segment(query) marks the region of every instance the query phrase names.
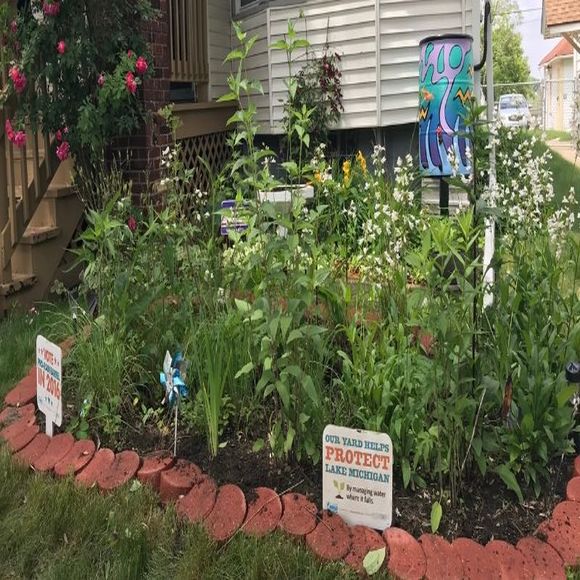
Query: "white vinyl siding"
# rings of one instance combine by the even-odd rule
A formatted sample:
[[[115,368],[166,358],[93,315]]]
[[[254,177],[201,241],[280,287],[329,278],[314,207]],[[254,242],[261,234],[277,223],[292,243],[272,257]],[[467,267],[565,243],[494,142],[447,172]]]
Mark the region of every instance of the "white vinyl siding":
[[[345,110],[337,128],[347,129],[397,125],[416,121],[418,84],[419,42],[425,36],[455,32],[472,33],[472,4],[478,4],[477,0],[304,0],[291,5],[273,2],[267,7],[244,18],[243,25],[250,35],[257,34],[260,38],[248,63],[248,73],[262,82],[265,94],[258,102],[261,133],[279,133],[286,93],[284,81],[289,73],[284,52],[269,49],[270,44],[282,38],[287,29],[287,19],[295,20],[298,33],[310,41],[313,51],[319,55],[327,40],[332,49],[342,56],[343,85]],[[293,67],[295,73],[303,60],[299,58]],[[302,10],[305,19],[298,18]]]
[[[231,4],[230,0],[208,0],[208,22],[209,66],[210,73],[209,84],[209,96],[210,100],[215,100],[227,91],[227,76],[229,72],[229,66],[224,64],[224,60],[231,49]]]

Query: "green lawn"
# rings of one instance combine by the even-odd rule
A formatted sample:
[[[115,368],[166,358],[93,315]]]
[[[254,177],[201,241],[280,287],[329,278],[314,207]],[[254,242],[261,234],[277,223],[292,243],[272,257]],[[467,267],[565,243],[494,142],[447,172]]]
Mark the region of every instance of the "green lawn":
[[[575,188],[576,196],[580,201],[580,158],[575,166],[556,152],[552,151],[552,158],[550,165],[554,180],[554,189],[557,200],[561,200],[563,196],[567,194],[571,187]],[[549,148],[545,143],[540,143],[536,146],[539,154]]]
[[[226,546],[220,546],[211,541],[201,527],[187,525],[177,519],[173,509],[165,510],[159,506],[157,495],[144,488],[128,486],[114,494],[103,496],[95,490],[78,489],[71,481],[56,481],[50,476],[34,474],[15,465],[0,444],[0,578],[83,579],[107,578],[115,580],[136,579],[164,580],[168,579],[313,579],[357,578],[344,564],[322,565],[304,546],[280,534],[257,540],[240,533]],[[0,323],[0,397],[4,395],[27,371],[34,360],[35,337],[39,332],[54,340],[61,340],[58,322],[67,311],[66,307],[46,307],[37,315],[14,313]]]
[[[554,130],[550,129],[550,130],[545,131],[547,138],[547,140],[559,139],[563,141],[569,141],[573,138],[569,132],[563,131]]]
[[[93,490],[78,489],[70,480],[57,482],[48,476],[36,475],[16,467],[8,454],[0,451],[0,556],[2,563],[1,578],[83,579],[108,578],[116,580],[133,579],[164,580],[168,578],[183,579],[314,579],[357,578],[342,564],[328,565],[320,563],[301,545],[278,533],[259,540],[240,533],[226,546],[220,547],[210,540],[201,527],[187,525],[178,520],[173,509],[163,510],[158,506],[156,495],[144,488],[127,488],[106,497]]]

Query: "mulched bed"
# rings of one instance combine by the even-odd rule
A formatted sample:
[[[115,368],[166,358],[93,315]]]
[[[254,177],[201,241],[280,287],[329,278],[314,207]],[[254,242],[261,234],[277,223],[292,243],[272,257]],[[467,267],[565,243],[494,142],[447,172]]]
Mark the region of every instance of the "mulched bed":
[[[483,544],[495,539],[516,543],[520,538],[533,533],[543,521],[550,516],[555,505],[564,499],[573,457],[553,461],[550,467],[552,487],[543,491],[539,499],[530,499],[522,506],[500,480],[490,477],[466,483],[462,502],[458,505],[445,504],[439,533],[451,540],[458,537],[468,537]],[[267,486],[281,493],[289,489],[306,496],[318,506],[322,508],[322,467],[293,461],[277,461],[269,452],[267,447],[255,453],[251,450],[256,437],[249,440],[241,433],[229,433],[222,438],[222,443],[227,443],[219,451],[217,458],[211,459],[204,437],[181,434],[178,443],[177,457],[189,460],[211,476],[218,486],[235,482],[247,495],[256,487]],[[432,503],[440,498],[437,486],[414,490],[403,488],[402,481],[395,475],[393,503],[393,526],[403,528],[416,537],[430,532],[430,517]],[[116,445],[116,450],[133,449],[141,455],[158,450],[173,451],[172,436],[162,437],[158,430],[144,426],[139,431],[125,432]]]

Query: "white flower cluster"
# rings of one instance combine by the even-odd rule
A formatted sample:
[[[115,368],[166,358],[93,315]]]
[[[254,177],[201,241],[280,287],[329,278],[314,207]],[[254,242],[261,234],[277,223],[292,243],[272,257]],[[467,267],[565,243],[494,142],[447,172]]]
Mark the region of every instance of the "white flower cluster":
[[[201,222],[210,218],[209,205],[208,206],[209,198],[209,192],[204,192],[196,188],[188,197],[188,212],[194,222]]]
[[[165,188],[172,183],[177,183],[177,177],[174,170],[176,162],[178,162],[178,149],[175,147],[172,148],[168,146],[162,151],[162,154],[160,164],[165,171],[166,176],[161,179],[160,182],[161,187]]]
[[[386,155],[386,147],[379,145],[375,145],[371,156],[371,160],[373,167],[375,175],[376,176],[384,177],[386,173],[385,165],[387,160]]]
[[[460,171],[460,165],[454,148],[451,146],[447,152],[448,159],[450,163],[452,170],[451,178],[455,178],[459,177],[464,185],[471,185],[472,181],[472,175],[470,174],[466,175]],[[468,161],[468,165],[471,166],[472,164],[471,154],[471,150],[468,145],[466,149],[466,156]]]
[[[318,167],[326,164],[326,158],[325,154],[326,148],[326,143],[322,143],[315,148],[311,162],[312,167]]]
[[[230,247],[226,248],[223,252],[223,260],[224,266],[228,266],[240,270],[244,270],[249,267],[251,259],[256,255],[263,255],[266,245],[266,237],[262,235],[248,239],[244,237]]]
[[[577,213],[578,205],[574,188],[571,188],[567,196],[564,197],[559,208],[554,211],[548,218],[547,223],[547,227],[550,240],[555,249],[556,256],[558,259],[561,257],[565,241],[570,231],[573,229],[576,219],[580,219],[580,213]]]
[[[510,129],[503,135],[509,143],[502,142],[502,135],[495,127],[491,132],[497,148],[497,184],[493,187],[487,187],[483,193],[483,198],[489,206],[501,210],[504,234],[507,238],[517,238],[524,239],[540,231],[545,225],[548,212],[554,199],[553,179],[549,166],[551,154],[547,148],[540,156],[533,150],[539,139],[534,135],[515,145],[517,130]]]
[[[374,215],[364,223],[362,237],[360,241],[361,251],[361,271],[364,277],[380,287],[400,261],[410,242],[413,233],[421,229],[423,223],[421,211],[414,204],[415,194],[412,188],[414,177],[414,167],[411,155],[407,155],[405,159],[398,158],[395,170],[395,181],[392,193],[388,191],[380,190],[375,191]],[[376,155],[373,156],[373,164],[376,168],[384,157],[384,149],[375,148]],[[375,156],[378,162],[375,166]]]

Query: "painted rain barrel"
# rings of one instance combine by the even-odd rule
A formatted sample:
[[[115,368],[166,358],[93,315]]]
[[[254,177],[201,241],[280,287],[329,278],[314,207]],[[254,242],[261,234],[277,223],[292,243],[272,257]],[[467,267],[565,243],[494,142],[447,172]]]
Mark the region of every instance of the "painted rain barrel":
[[[458,165],[458,172],[464,175],[471,174],[471,164],[468,158],[468,150],[471,146],[466,131],[464,120],[467,104],[473,94],[474,80],[473,39],[470,35],[458,34],[450,34],[438,36],[430,36],[420,41],[419,98],[419,159],[422,176],[435,177],[449,176],[453,172],[448,152],[452,150]]]

